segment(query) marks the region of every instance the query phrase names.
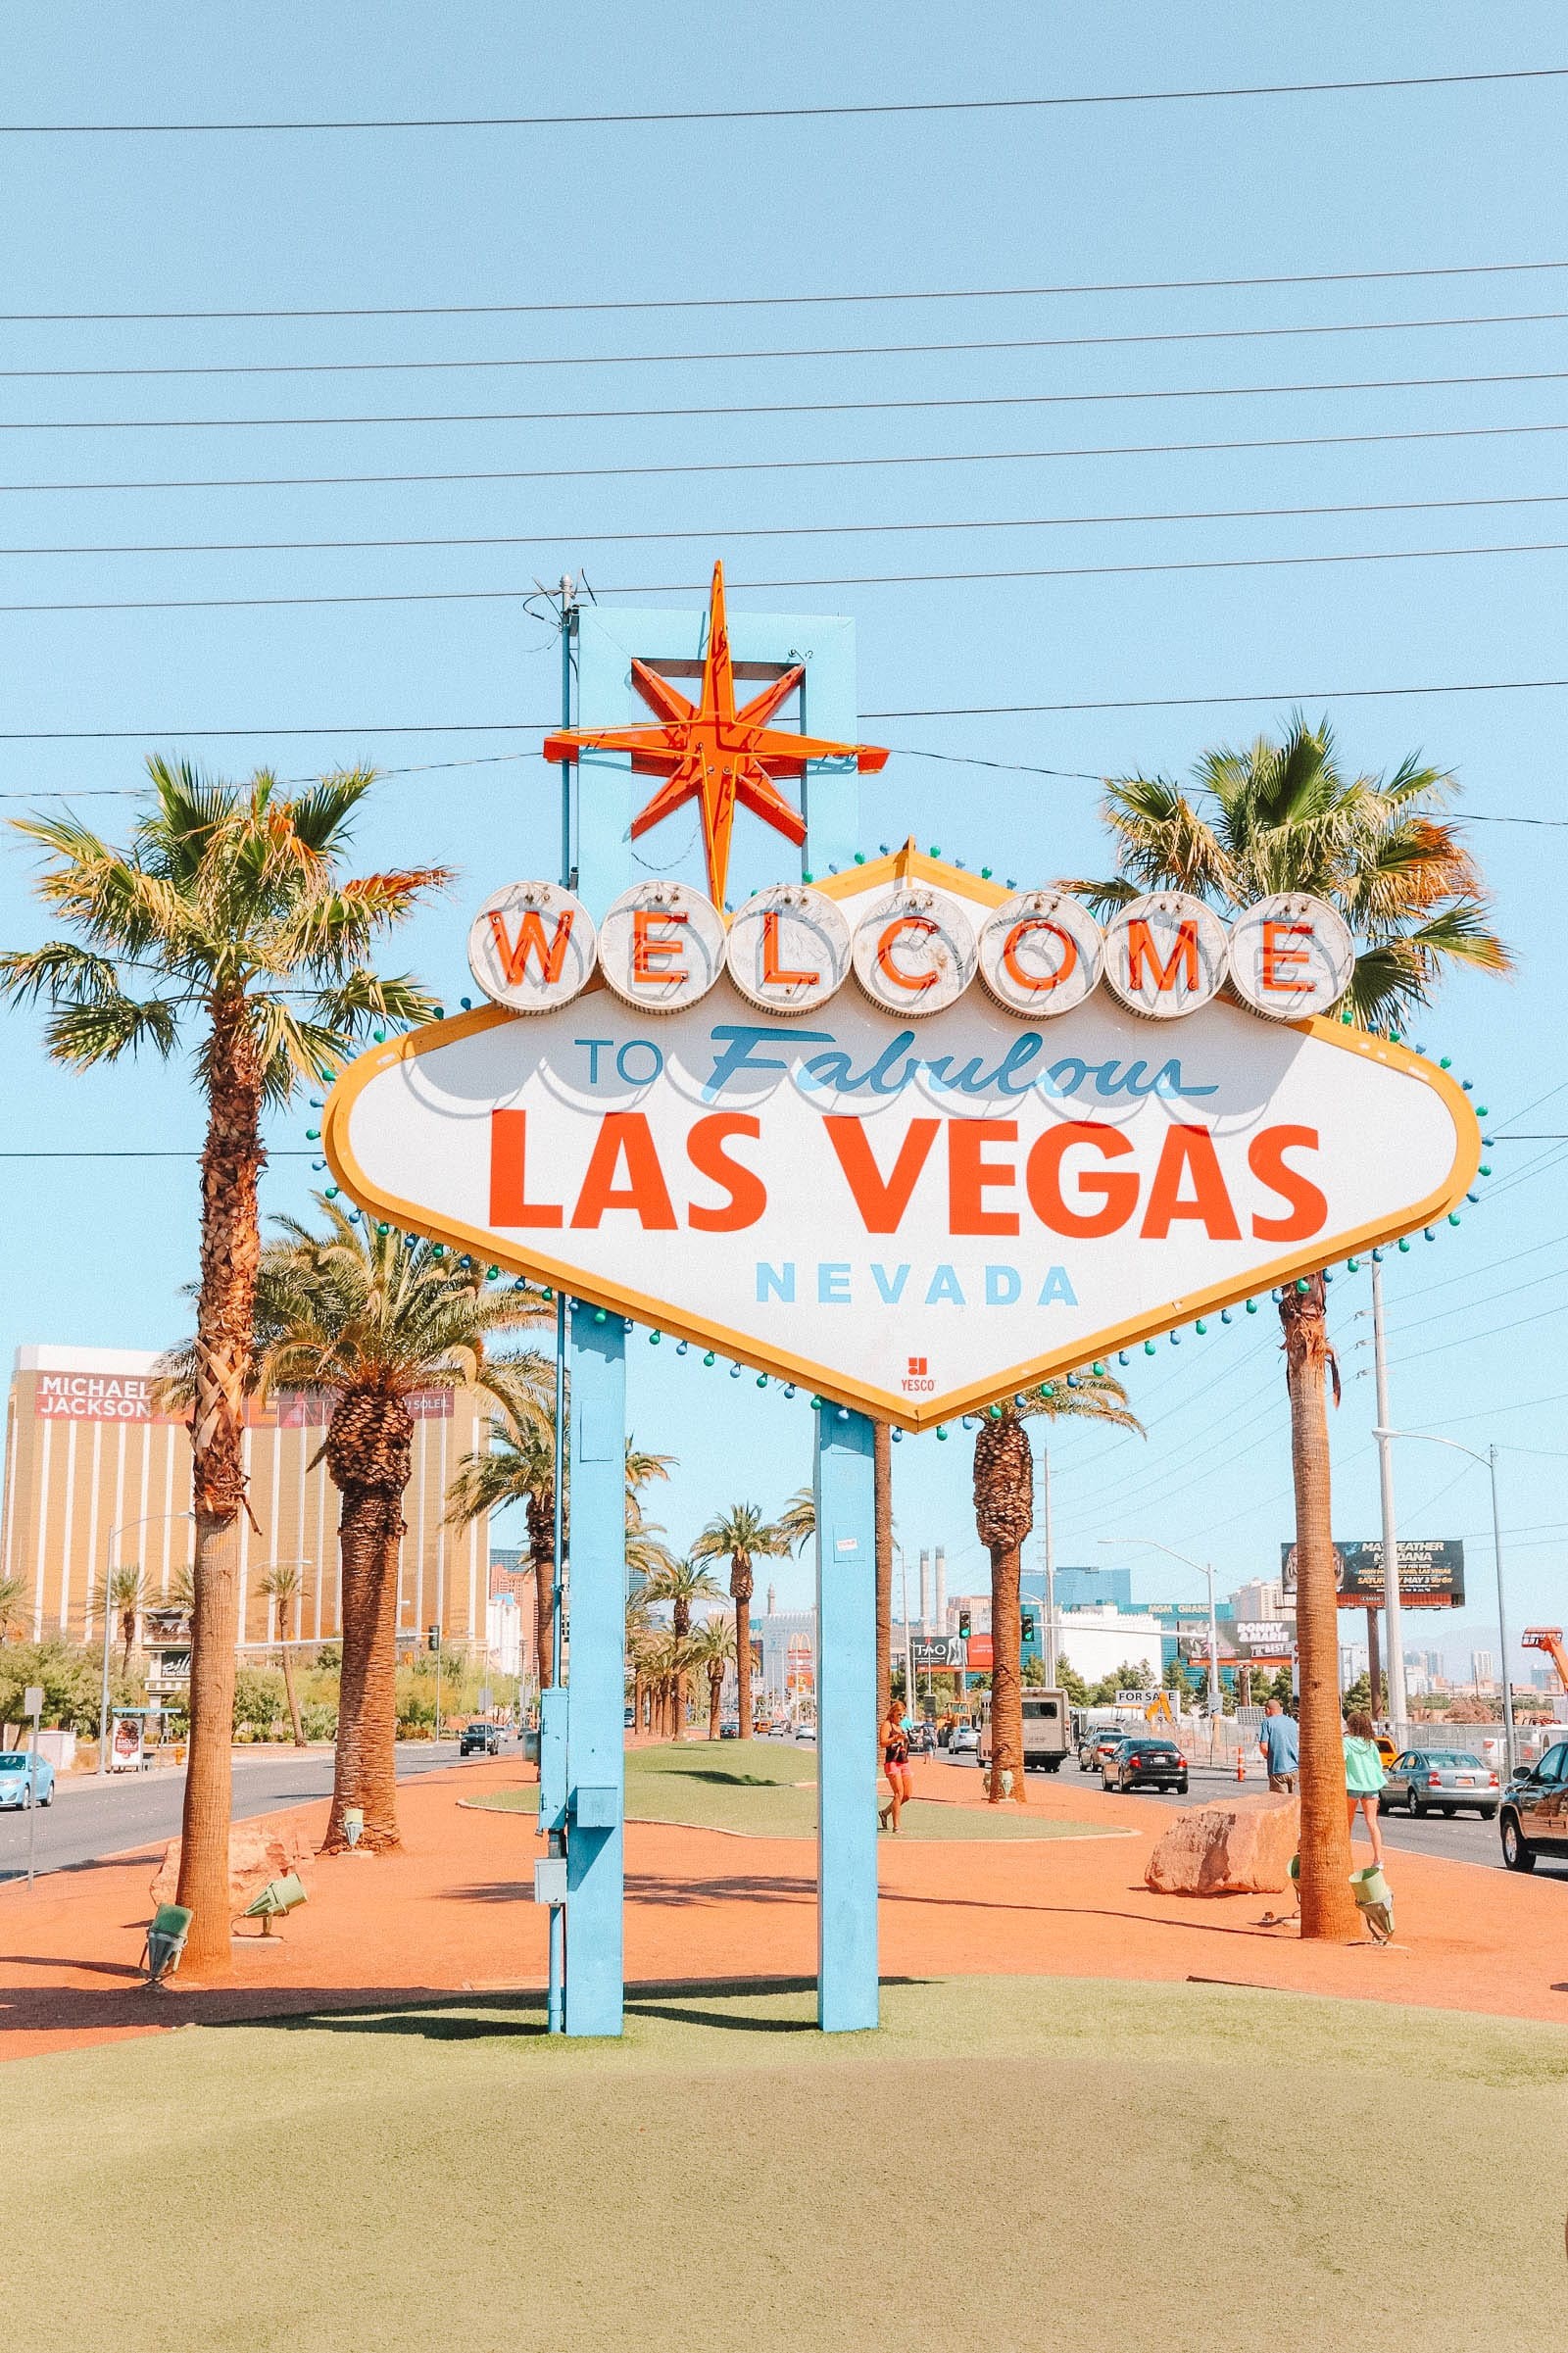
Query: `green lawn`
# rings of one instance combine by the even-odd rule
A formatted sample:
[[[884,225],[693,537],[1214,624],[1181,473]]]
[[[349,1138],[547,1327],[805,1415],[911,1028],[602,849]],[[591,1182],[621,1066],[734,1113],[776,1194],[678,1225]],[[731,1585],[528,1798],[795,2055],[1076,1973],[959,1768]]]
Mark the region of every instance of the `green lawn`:
[[[626,1760],[627,1818],[775,1838],[814,1838],[816,1830],[816,1756],[813,1749],[773,1742],[714,1743],[703,1740],[629,1751]],[[904,1810],[900,1837],[920,1839],[1031,1839],[1123,1835],[1089,1823],[1051,1821],[1007,1807],[978,1812],[964,1807],[916,1800]],[[471,1802],[493,1810],[536,1812],[537,1787],[501,1789]],[[959,1784],[966,1797],[977,1793],[979,1775]]]
[[[8,2303],[26,2345],[115,2347],[115,2353],[618,2352],[670,2346],[682,2353],[1211,2353],[1212,2347],[1500,2353],[1549,2341],[1563,2260],[1561,2164],[1568,2114],[1568,2030],[1213,1987],[975,1979],[888,1986],[880,2034],[819,2038],[808,1991],[705,1990],[637,1999],[621,2044],[545,2039],[535,2001],[504,1995],[260,2027],[196,2029],[0,2068],[0,2132],[9,2151],[4,2240]]]

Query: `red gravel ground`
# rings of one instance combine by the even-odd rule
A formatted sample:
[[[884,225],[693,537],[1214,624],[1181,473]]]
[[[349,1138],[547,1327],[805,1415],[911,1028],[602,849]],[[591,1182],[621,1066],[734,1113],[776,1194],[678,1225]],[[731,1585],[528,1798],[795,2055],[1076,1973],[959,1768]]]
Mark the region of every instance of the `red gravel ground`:
[[[881,1966],[884,1977],[1017,1974],[1152,1981],[1213,1981],[1568,2023],[1568,1887],[1466,1864],[1404,1854],[1390,1857],[1398,1922],[1396,1945],[1301,1945],[1294,1931],[1256,1925],[1288,1897],[1181,1898],[1152,1895],[1141,1883],[1152,1840],[1170,1819],[1140,1803],[1051,1782],[1030,1792],[1041,1814],[1134,1830],[1136,1837],[1017,1842],[881,1841]],[[336,1856],[306,1868],[310,1903],[287,1920],[279,1949],[238,1956],[230,1978],[147,1995],[135,1984],[156,1848],[0,1890],[0,2056],[13,2057],[212,2021],[544,1984],[546,1916],[532,1904],[532,1863],[540,1850],[531,1817],[464,1808],[457,1799],[523,1779],[514,1758],[424,1776],[398,1792],[406,1848],[394,1857]],[[631,1983],[808,1979],[815,1968],[814,1843],[633,1823],[627,1829],[626,1970]],[[952,1803],[949,1769],[918,1766],[917,1791]],[[314,1831],[324,1828],[327,1807],[299,1808]]]

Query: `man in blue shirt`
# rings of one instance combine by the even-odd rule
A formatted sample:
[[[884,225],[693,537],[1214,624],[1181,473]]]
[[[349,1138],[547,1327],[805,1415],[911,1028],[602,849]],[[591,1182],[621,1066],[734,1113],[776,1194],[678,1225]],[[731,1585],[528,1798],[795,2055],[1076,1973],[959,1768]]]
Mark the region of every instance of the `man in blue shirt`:
[[[1273,1698],[1267,1703],[1258,1746],[1265,1759],[1270,1791],[1296,1794],[1298,1787],[1298,1730],[1295,1720],[1283,1712],[1279,1700]]]

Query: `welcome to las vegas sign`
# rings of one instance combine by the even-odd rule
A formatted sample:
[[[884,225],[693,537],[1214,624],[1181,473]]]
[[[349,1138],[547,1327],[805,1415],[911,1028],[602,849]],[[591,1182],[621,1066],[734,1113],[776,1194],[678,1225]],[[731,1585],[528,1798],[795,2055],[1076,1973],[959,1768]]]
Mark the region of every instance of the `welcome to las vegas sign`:
[[[469,948],[477,979],[497,1003],[373,1050],[345,1072],[326,1106],[323,1147],[340,1185],[371,1214],[915,1431],[1432,1222],[1461,1200],[1479,1163],[1480,1134],[1467,1099],[1444,1072],[1398,1047],[1308,1012],[1343,990],[1348,942],[1329,909],[1273,901],[1227,928],[1190,900],[1152,899],[1102,930],[1052,892],[1010,894],[910,849],[819,885],[765,891],[731,918],[680,883],[638,885],[597,926],[546,883],[504,886],[477,911]]]

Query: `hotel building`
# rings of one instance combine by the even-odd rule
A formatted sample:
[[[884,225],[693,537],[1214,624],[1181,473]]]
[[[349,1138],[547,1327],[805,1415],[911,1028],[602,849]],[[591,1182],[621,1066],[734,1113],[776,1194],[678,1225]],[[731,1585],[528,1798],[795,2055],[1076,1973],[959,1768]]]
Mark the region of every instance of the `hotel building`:
[[[8,1404],[3,1503],[0,1507],[0,1576],[21,1581],[29,1635],[83,1642],[102,1639],[101,1593],[109,1573],[128,1565],[141,1567],[147,1607],[155,1607],[192,1552],[190,1441],[184,1423],[154,1408],[152,1352],[27,1346],[17,1352]],[[331,1400],[319,1392],[284,1392],[248,1410],[244,1446],[254,1525],[242,1513],[239,1540],[240,1642],[261,1644],[273,1631],[262,1584],[270,1565],[295,1564],[301,1574],[296,1638],[327,1641],[339,1632],[338,1498],[322,1462],[310,1467],[322,1443]],[[398,1633],[411,1640],[438,1621],[450,1646],[484,1645],[490,1584],[488,1530],[484,1517],[460,1532],[443,1524],[446,1494],[462,1454],[484,1444],[490,1403],[473,1391],[435,1389],[411,1398],[416,1423],[413,1475],[406,1495]]]

